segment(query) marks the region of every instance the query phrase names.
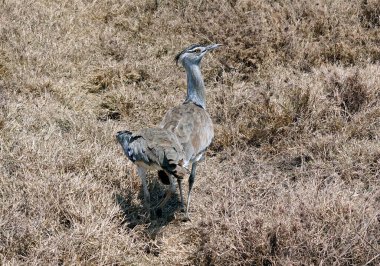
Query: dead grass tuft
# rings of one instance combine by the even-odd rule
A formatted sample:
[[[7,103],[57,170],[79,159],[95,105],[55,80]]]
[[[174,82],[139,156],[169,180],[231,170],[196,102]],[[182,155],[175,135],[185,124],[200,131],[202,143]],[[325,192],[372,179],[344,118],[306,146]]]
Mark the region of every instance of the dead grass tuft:
[[[344,78],[344,80],[340,80],[337,73],[333,74],[330,78],[329,84],[327,88],[330,97],[333,97],[337,104],[342,110],[344,116],[351,116],[356,113],[367,103],[368,99],[368,94],[367,89],[363,83],[360,78],[358,69],[354,74]]]
[[[380,26],[380,14],[379,1],[376,0],[372,1],[368,1],[364,0],[366,1],[362,1],[362,6],[361,4],[362,12],[361,21],[364,26],[370,28],[375,28]]]

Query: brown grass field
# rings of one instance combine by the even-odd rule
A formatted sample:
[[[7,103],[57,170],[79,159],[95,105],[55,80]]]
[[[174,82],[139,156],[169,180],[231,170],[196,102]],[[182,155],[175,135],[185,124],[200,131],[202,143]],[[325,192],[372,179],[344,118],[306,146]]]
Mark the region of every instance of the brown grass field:
[[[1,0],[0,9],[0,265],[350,265],[380,265],[380,1],[307,0],[207,0],[145,0],[70,0],[62,1],[40,0]],[[192,221],[184,223],[178,219],[177,198],[173,198],[160,219],[144,220],[140,182],[135,168],[123,154],[115,139],[115,132],[124,129],[134,130],[158,124],[166,111],[183,101],[186,93],[185,71],[174,63],[174,55],[192,43],[223,43],[223,47],[206,56],[202,64],[207,92],[207,106],[215,125],[215,139],[198,171],[190,213]],[[164,187],[151,172],[150,189],[155,202],[163,195]]]

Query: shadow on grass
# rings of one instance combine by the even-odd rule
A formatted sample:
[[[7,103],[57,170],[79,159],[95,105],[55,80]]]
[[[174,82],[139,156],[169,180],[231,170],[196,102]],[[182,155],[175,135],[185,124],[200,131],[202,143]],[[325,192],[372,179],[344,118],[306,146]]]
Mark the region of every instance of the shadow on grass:
[[[175,193],[168,201],[160,213],[156,213],[156,209],[152,209],[150,220],[147,216],[146,211],[142,203],[143,203],[144,199],[142,187],[141,188],[138,197],[140,200],[139,204],[133,201],[133,194],[137,192],[128,189],[114,194],[115,200],[120,207],[124,214],[124,221],[121,223],[132,229],[138,225],[147,225],[146,233],[153,238],[159,233],[160,229],[175,219],[175,213],[179,212],[180,206],[178,193]],[[154,180],[149,184],[149,188],[151,200],[151,206],[156,206],[163,197],[164,197],[167,187],[159,182],[158,180]]]

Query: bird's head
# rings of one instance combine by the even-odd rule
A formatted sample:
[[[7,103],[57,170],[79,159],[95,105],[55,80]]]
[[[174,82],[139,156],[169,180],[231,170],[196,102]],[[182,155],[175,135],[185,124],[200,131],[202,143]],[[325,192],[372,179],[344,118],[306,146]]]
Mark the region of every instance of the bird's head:
[[[178,54],[177,54],[175,58],[177,65],[180,63],[185,66],[186,65],[199,65],[200,62],[203,57],[206,53],[215,49],[223,45],[219,44],[203,45],[197,44],[193,44],[188,47]]]

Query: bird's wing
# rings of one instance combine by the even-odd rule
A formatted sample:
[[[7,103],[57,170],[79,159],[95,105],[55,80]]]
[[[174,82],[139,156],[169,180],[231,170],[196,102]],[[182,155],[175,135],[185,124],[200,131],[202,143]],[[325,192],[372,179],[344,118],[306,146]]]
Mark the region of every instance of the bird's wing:
[[[176,134],[177,137],[180,143],[185,143],[190,141],[191,137],[191,133],[194,127],[194,120],[191,115],[191,110],[190,105],[186,104],[187,105],[181,105],[173,108],[167,112],[159,126],[164,128]]]
[[[148,165],[156,164],[157,165],[170,174],[172,174],[178,177],[188,173],[188,171],[183,167],[184,155],[182,147],[174,133],[161,128],[146,128],[148,129],[143,129],[133,134],[133,141],[131,141],[130,146],[132,148],[136,158]]]
[[[185,103],[170,110],[165,116],[160,124],[160,127],[164,128],[174,133],[183,147],[186,159],[189,160],[201,153],[204,152],[211,143],[214,136],[214,132],[212,120],[206,110],[192,103]]]
[[[152,159],[155,157],[151,155],[148,149],[148,145],[146,140],[143,135],[136,133],[138,134],[133,134],[131,138],[128,146],[130,150],[128,153],[130,158],[134,161],[141,161],[149,165],[152,163]]]

